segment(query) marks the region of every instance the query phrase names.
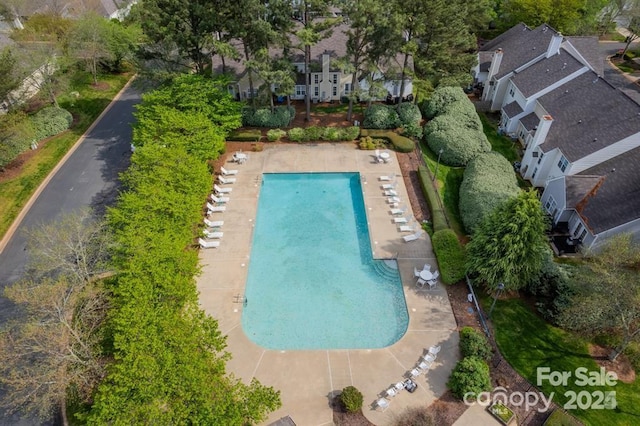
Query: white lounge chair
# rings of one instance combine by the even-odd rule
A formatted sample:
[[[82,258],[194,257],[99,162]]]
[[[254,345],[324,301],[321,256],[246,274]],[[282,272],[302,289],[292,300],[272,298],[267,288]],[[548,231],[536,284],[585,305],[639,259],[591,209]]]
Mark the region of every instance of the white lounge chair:
[[[421,230],[413,234],[407,235],[402,237],[405,242],[409,242],[414,241],[420,238],[424,231]]]
[[[379,176],[379,180],[385,182],[391,181],[393,178],[393,177],[385,175],[381,176]]]
[[[209,203],[207,203],[208,215],[214,212],[223,212],[226,210],[226,206],[222,205],[223,206],[215,206]]]
[[[441,346],[439,345],[433,345],[435,346],[431,346],[428,350],[428,352],[427,356],[429,355],[433,356],[434,359],[437,358],[437,354],[440,352],[441,348]]]
[[[221,239],[223,236],[223,232],[217,231],[210,231],[206,229],[203,232],[205,236],[209,239]]]
[[[400,225],[398,229],[399,232],[415,232],[415,227],[411,225]]]
[[[232,184],[236,182],[236,178],[226,178],[221,175],[218,175],[218,181],[222,184]]]
[[[417,368],[412,369],[409,374],[412,379],[414,379],[418,377],[422,372],[422,370],[416,367]]]
[[[404,224],[408,223],[408,219],[404,217],[394,217],[393,219],[394,223],[399,224]]]
[[[231,199],[228,197],[219,197],[214,194],[212,194],[211,193],[210,198],[212,202],[220,204],[226,203]]]
[[[388,397],[393,397],[397,395],[398,394],[398,390],[394,387],[396,386],[392,386],[392,387],[388,389],[385,391],[385,395]]]
[[[200,245],[201,248],[215,248],[219,247],[220,243],[219,241],[207,241],[201,238],[199,238],[198,241]]]
[[[381,185],[381,188],[385,190],[395,189],[396,185],[396,183],[387,183],[389,184],[385,184]]]
[[[395,196],[392,196],[387,199],[387,203],[391,204],[398,203],[401,201],[399,197]]]
[[[426,354],[428,355],[422,357],[422,361],[420,364],[421,368],[424,370],[428,370],[431,366],[435,360],[436,358],[429,354]],[[424,367],[421,366],[425,365],[424,366]]]
[[[233,190],[233,188],[222,188],[220,187],[216,184],[214,184],[214,189],[216,193],[221,194],[228,194],[232,192]]]
[[[384,193],[385,196],[398,196],[398,192],[392,189],[391,189],[389,190],[385,190]]]
[[[236,175],[238,174],[238,170],[234,169],[230,170],[228,170],[221,166],[221,174],[224,176],[229,176]]]
[[[392,215],[401,215],[405,213],[406,213],[406,208],[392,208],[390,211]]]
[[[390,405],[390,403],[387,399],[383,398],[381,398],[376,401],[376,409],[379,408],[384,412]]]
[[[212,228],[219,228],[223,226],[224,222],[225,221],[211,221],[206,218],[204,218],[204,223],[207,227]]]

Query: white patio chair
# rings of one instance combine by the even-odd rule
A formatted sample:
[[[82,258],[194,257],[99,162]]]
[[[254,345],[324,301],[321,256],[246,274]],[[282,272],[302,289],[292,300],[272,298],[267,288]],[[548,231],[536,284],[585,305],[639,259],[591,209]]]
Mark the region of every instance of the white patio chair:
[[[384,176],[379,176],[379,180],[382,181],[383,181],[387,182],[392,180],[392,177],[391,176],[383,175]]]
[[[399,224],[406,224],[408,223],[408,219],[404,217],[394,217],[393,220],[394,223]]]
[[[232,184],[236,182],[236,178],[226,178],[221,175],[218,175],[218,181],[222,184]]]
[[[207,203],[207,207],[208,211],[207,215],[210,215],[211,213],[218,212],[223,212],[226,210],[226,206],[222,205],[223,206],[215,206],[209,203]]]
[[[384,193],[385,196],[398,196],[398,192],[392,189],[391,189],[389,190],[385,190]]]
[[[435,360],[436,358],[431,355],[432,354],[428,354],[424,356],[423,355],[421,364],[423,364],[426,366],[422,369],[424,370],[428,370],[431,366]]]
[[[405,213],[406,213],[406,207],[402,208],[392,208],[390,211],[392,215],[401,215]]]
[[[383,161],[381,157],[380,156],[380,151],[381,150],[377,149],[375,151],[375,159],[377,163],[381,163]]]
[[[204,222],[207,227],[212,228],[219,228],[223,226],[224,222],[225,221],[211,221],[206,218],[204,218]]]
[[[233,190],[233,188],[222,188],[220,187],[216,184],[214,184],[214,191],[218,194],[228,194],[232,192]]]
[[[395,189],[396,185],[396,183],[387,183],[389,184],[385,184],[381,185],[381,188],[385,190],[388,190]]]
[[[437,358],[437,354],[440,352],[441,348],[441,346],[439,345],[433,345],[435,346],[431,346],[428,350],[428,355],[431,355],[435,358],[433,359]]]
[[[219,241],[207,241],[201,238],[199,238],[198,241],[200,245],[200,247],[205,249],[208,248],[215,248],[219,247],[220,243]]]
[[[400,225],[398,229],[399,232],[412,232],[412,233],[416,231],[415,227],[411,225]]]
[[[430,271],[431,269],[431,265],[427,263],[425,263],[423,269],[423,271]]]
[[[416,367],[417,368],[412,369],[409,374],[412,379],[414,379],[418,377],[422,372],[422,370]]]
[[[376,401],[375,406],[376,404],[376,409],[380,408],[383,413],[390,405],[390,403],[387,399],[383,398],[380,398]]]
[[[391,204],[398,203],[401,201],[399,197],[395,196],[390,196],[392,197],[387,198],[387,203]]]
[[[397,395],[398,394],[398,390],[393,386],[385,391],[386,398],[387,397],[393,397]]]
[[[416,284],[419,288],[423,288],[427,281],[420,277],[418,277]]]
[[[221,239],[223,236],[223,232],[217,231],[210,231],[206,229],[203,232],[206,238],[211,239]]]
[[[211,201],[215,203],[222,204],[226,203],[231,199],[228,197],[219,197],[214,194],[211,194],[210,197]]]
[[[428,281],[427,282],[428,286],[429,284],[429,289],[435,288],[437,284],[437,280],[433,279],[432,279]]]
[[[414,268],[414,276],[416,277],[420,277],[420,272],[415,266]]]
[[[238,170],[232,169],[233,170],[228,170],[221,166],[221,172],[223,176],[229,176],[236,175],[238,174]]]
[[[420,238],[424,231],[421,230],[413,234],[407,235],[402,237],[405,242],[409,242],[414,241]]]

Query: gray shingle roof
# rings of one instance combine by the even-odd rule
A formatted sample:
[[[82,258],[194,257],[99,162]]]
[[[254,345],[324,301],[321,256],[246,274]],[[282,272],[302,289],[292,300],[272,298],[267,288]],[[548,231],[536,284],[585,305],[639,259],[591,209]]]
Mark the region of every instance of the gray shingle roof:
[[[558,147],[569,161],[574,161],[584,157],[640,131],[640,106],[593,72],[589,71],[571,80],[540,98],[539,102],[554,120],[545,141],[540,147],[546,152]]]
[[[566,38],[580,53],[598,75],[603,75],[604,71],[604,60],[599,46],[597,36],[572,36]]]
[[[506,32],[486,44],[482,47],[482,51],[494,51],[500,48],[503,50],[503,56],[496,78],[501,78],[521,66],[531,61],[546,52],[553,35],[558,33],[546,24],[544,24],[532,30],[523,24],[518,24]]]
[[[510,118],[512,118],[519,114],[523,112],[522,108],[520,106],[516,101],[512,101],[512,102],[504,106],[502,109],[506,115]]]
[[[581,175],[597,175],[605,177],[602,184],[593,197],[589,198],[584,208],[579,212],[591,230],[597,234],[634,220],[640,217],[640,165],[640,148],[636,148],[630,151],[582,172]]]
[[[520,120],[521,122],[528,131],[534,130],[535,127],[539,124],[540,120],[540,118],[534,113],[536,112],[532,112],[524,117]]]
[[[491,61],[493,55],[492,52],[482,51],[480,51],[478,56],[479,66],[479,71],[482,72],[486,72],[488,71],[490,67]]]
[[[560,49],[558,54],[552,56],[541,60],[522,71],[514,75],[511,79],[517,87],[522,93],[527,98],[552,85],[580,69],[585,66],[565,50]]]
[[[572,209],[577,207],[580,202],[584,200],[586,195],[592,191],[603,178],[601,176],[583,175],[577,174],[579,175],[565,176],[565,183],[566,208]]]

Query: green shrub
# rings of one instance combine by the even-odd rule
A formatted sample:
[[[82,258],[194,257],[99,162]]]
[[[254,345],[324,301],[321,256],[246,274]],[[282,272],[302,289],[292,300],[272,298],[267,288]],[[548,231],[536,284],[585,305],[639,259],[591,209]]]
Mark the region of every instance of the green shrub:
[[[462,125],[455,116],[449,114],[445,114],[436,117],[425,126],[425,138],[428,145],[432,151],[437,153],[442,149],[441,161],[445,164],[453,166],[464,166],[475,157],[482,152],[490,152],[491,146],[481,129],[481,124],[476,115],[476,119],[479,124],[479,129],[475,129],[473,123],[467,122],[467,125]]]
[[[38,141],[58,134],[68,129],[72,125],[73,118],[70,112],[64,109],[56,107],[46,107],[34,114],[31,118],[32,125],[35,130],[35,136]]]
[[[269,107],[254,108],[250,107],[243,108],[242,113],[242,120],[243,126],[258,127],[266,127],[275,128],[288,126],[295,116],[295,107],[280,105],[275,107],[273,113]]]
[[[262,137],[261,131],[256,129],[257,130],[248,130],[236,131],[230,133],[226,140],[235,141],[250,141],[248,142],[260,141]]]
[[[346,141],[350,141],[355,140],[359,137],[360,133],[360,127],[356,126],[350,126],[352,127],[347,127],[342,129],[343,133],[342,132],[341,140]]]
[[[362,137],[363,136],[370,136],[374,138],[378,138],[386,140],[393,144],[395,150],[399,152],[411,152],[415,149],[415,145],[414,141],[410,139],[403,136],[399,135],[393,131],[389,130],[361,129],[360,133]]]
[[[400,126],[400,120],[397,112],[394,106],[379,104],[373,104],[365,111],[362,125],[364,128],[379,129],[394,129]]]
[[[420,125],[419,123],[409,123],[411,124],[407,124],[403,125],[401,134],[406,137],[414,137],[420,139],[423,135],[423,129]]]
[[[363,401],[363,395],[358,389],[353,386],[348,386],[343,389],[340,395],[340,399],[345,408],[346,408],[347,412],[352,413],[360,411],[362,409]]]
[[[297,142],[302,142],[304,139],[305,134],[305,130],[302,128],[296,127],[298,128],[293,128],[288,131],[288,137],[290,141]]]
[[[461,87],[438,86],[432,94],[429,100],[423,104],[424,108],[423,113],[426,118],[430,119],[444,112],[447,106],[453,103],[466,100],[470,103],[469,99],[462,89]]]
[[[434,187],[429,173],[426,166],[420,166],[418,170],[421,186],[430,210],[433,225],[433,229],[436,233],[442,230],[448,229],[448,224],[444,210],[440,206],[439,197]]]
[[[267,139],[269,142],[273,142],[278,141],[287,134],[287,132],[281,129],[270,129],[267,133]]]
[[[447,284],[453,284],[461,280],[465,277],[466,267],[466,253],[465,248],[459,241],[455,232],[450,229],[442,229],[434,233],[432,240],[433,248],[437,258],[443,282]]]
[[[562,311],[570,306],[572,301],[572,296],[576,293],[569,280],[565,265],[560,265],[554,262],[551,256],[543,263],[538,279],[532,280],[526,287],[527,292],[536,297],[536,306],[541,315],[548,321],[554,324],[558,325],[557,320]]]
[[[473,233],[482,220],[486,217],[497,207],[512,197],[517,196],[520,191],[515,174],[511,165],[503,156],[496,152],[489,152],[479,155],[470,162],[464,172],[463,182],[460,187],[459,208],[462,221],[467,231]]]
[[[342,129],[334,127],[326,127],[323,129],[322,138],[323,140],[332,141],[338,141],[342,140],[343,136],[343,132]]]
[[[459,345],[462,357],[475,357],[479,359],[488,360],[492,357],[492,349],[486,337],[482,333],[471,327],[463,327],[460,332],[460,340]]]
[[[373,150],[382,146],[383,146],[384,142],[383,140],[379,139],[375,139],[370,136],[365,136],[360,138],[359,145],[360,149],[365,150]]]
[[[32,141],[36,140],[35,133],[30,119],[22,112],[11,112],[0,117],[0,169],[4,167],[29,148]]]
[[[319,141],[322,137],[324,132],[324,128],[316,126],[311,126],[304,129],[304,133],[303,140],[306,141]]]
[[[475,357],[466,357],[457,363],[451,375],[447,384],[453,395],[462,400],[467,393],[471,393],[477,395],[482,392],[490,390],[491,385],[490,380],[489,367],[485,361]]]
[[[419,125],[422,118],[422,115],[417,105],[413,103],[408,102],[404,102],[396,107],[396,111],[398,115],[400,123],[403,127],[410,125]]]

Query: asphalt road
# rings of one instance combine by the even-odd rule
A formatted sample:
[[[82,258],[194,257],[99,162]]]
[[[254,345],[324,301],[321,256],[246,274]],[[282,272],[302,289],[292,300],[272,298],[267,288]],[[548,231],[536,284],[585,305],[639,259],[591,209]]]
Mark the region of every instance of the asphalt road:
[[[130,158],[130,147],[134,106],[140,101],[141,93],[130,85],[96,124],[77,148],[52,178],[32,206],[0,255],[0,293],[7,286],[20,278],[29,260],[29,254],[26,249],[25,229],[31,229],[54,221],[64,215],[88,206],[94,209],[98,215],[104,213],[106,207],[114,201],[119,189],[118,175],[128,167]],[[0,295],[0,324],[6,323],[16,312],[15,307],[5,298]],[[12,417],[0,419],[0,425],[34,425],[34,420],[22,420]]]

